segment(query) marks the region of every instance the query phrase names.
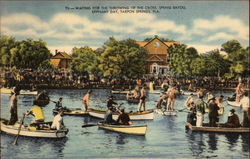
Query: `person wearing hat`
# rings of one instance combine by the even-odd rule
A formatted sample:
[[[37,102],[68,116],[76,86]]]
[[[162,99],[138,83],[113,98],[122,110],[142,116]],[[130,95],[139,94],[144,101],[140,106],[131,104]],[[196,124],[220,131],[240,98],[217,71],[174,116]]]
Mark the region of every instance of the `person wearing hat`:
[[[216,98],[214,97],[210,99],[208,107],[209,109],[209,115],[208,113],[209,117],[209,126],[214,127],[216,127],[216,121],[217,123],[219,119],[218,118],[218,110],[220,109],[217,104],[216,102]]]
[[[133,123],[131,123],[129,115],[127,113],[126,114],[124,109],[121,109],[120,112],[121,113],[118,118],[117,120],[117,124],[118,123],[122,125],[130,125]]]
[[[88,90],[87,94],[84,96],[82,102],[84,106],[86,112],[88,110],[89,104],[89,100],[92,93],[92,90]]]
[[[59,111],[59,112],[54,118],[52,123],[51,128],[52,129],[60,130],[64,128],[63,117],[64,113],[62,107]]]
[[[112,105],[117,105],[119,104],[113,101],[113,96],[112,95],[110,96],[109,97],[107,101],[107,107],[109,108],[113,108],[114,106]]]
[[[226,127],[232,128],[236,128],[241,126],[240,123],[240,122],[239,118],[237,114],[235,114],[235,110],[233,109],[231,109],[229,113],[227,122],[225,124]]]
[[[12,92],[10,93],[12,94],[10,100],[10,119],[8,123],[8,125],[14,125],[18,119],[17,106],[17,101],[18,103],[17,97],[20,93],[20,90],[16,87],[14,87]]]

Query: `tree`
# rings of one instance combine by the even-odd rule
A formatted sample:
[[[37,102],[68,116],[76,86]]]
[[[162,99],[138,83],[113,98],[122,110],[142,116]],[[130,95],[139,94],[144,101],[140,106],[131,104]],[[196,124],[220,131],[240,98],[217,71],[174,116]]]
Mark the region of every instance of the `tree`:
[[[101,53],[100,60],[99,68],[103,71],[103,75],[106,76],[122,76],[131,77],[140,76],[144,74],[145,72],[146,58],[147,54],[145,49],[140,47],[138,44],[136,44],[135,40],[130,39],[121,41],[117,41],[114,37],[110,37],[108,41],[104,43],[103,48],[103,52]]]
[[[91,73],[95,75],[97,75],[100,73],[100,69],[98,67],[99,62],[98,55],[98,51],[96,52],[91,48],[87,46],[79,48],[74,47],[72,50],[72,56],[73,60],[71,65],[71,69],[77,71],[83,72],[87,72]]]

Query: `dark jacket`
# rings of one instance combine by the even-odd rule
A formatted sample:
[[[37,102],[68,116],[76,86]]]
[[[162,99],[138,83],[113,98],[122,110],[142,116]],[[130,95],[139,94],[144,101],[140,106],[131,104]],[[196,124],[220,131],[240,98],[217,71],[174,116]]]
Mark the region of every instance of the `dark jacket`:
[[[233,114],[233,115],[228,117],[228,121],[226,122],[226,126],[229,127],[240,127],[241,125],[240,126],[240,121],[238,115],[237,114]]]
[[[208,107],[209,109],[209,117],[212,118],[217,118],[219,114],[218,113],[219,108],[220,109],[216,103],[210,103]]]
[[[118,123],[124,125],[129,125],[129,121],[130,121],[129,115],[125,113],[121,113],[123,114],[120,114],[117,120]]]

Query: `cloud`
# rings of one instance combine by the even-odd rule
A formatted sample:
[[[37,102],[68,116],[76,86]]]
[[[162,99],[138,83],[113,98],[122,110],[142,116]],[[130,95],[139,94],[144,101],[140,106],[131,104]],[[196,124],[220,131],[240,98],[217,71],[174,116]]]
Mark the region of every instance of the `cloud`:
[[[195,19],[193,22],[193,28],[192,33],[195,34],[200,35],[204,35],[210,31],[211,32],[224,30],[224,33],[217,33],[216,35],[218,39],[225,38],[223,39],[227,39],[231,36],[232,38],[245,40],[249,40],[249,27],[245,24],[239,19],[233,18],[229,16],[221,15],[217,16],[215,16],[212,20],[202,19]],[[210,42],[212,40],[218,40],[215,38],[210,38]]]
[[[220,51],[221,47],[220,45],[210,45],[196,44],[190,44],[192,43],[188,44],[187,43],[188,47],[194,47],[198,52],[199,53],[204,53],[217,49],[219,49]]]
[[[217,33],[213,35],[212,35],[205,39],[205,41],[210,42],[210,41],[214,41],[219,39],[228,40],[232,40],[235,36],[229,34],[223,33],[225,32],[219,32],[221,33]]]

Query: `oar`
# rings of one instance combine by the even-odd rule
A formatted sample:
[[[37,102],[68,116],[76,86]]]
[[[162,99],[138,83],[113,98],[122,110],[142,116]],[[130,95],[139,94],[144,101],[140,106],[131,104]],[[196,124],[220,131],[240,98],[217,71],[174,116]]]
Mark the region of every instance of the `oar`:
[[[25,116],[25,113],[24,113],[22,118],[20,122],[20,125],[19,126],[17,135],[13,143],[13,145],[16,145],[18,140],[21,129],[21,127],[22,127]]]
[[[97,124],[85,124],[87,125],[82,125],[82,128],[90,127],[95,126],[97,126]]]

